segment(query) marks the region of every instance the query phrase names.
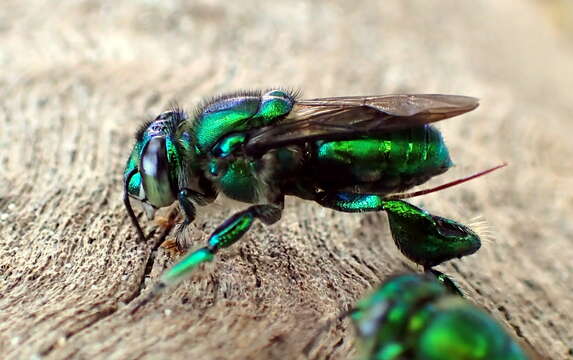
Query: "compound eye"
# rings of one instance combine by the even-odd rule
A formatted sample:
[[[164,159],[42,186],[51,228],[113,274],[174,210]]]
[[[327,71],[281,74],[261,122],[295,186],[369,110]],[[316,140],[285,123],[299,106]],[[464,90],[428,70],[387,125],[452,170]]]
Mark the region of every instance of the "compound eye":
[[[169,166],[166,149],[166,142],[165,137],[153,137],[146,145],[142,153],[140,167],[140,171],[142,179],[143,188],[148,201],[154,206],[158,208],[170,205],[175,199],[174,192],[172,188],[169,173]]]

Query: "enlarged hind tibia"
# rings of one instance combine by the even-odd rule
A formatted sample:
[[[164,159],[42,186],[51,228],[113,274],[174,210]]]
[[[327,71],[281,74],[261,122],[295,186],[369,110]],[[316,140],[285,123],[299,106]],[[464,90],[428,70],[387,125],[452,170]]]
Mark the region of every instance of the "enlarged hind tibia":
[[[458,222],[431,214],[427,211],[401,200],[386,200],[383,196],[371,194],[333,193],[324,193],[316,201],[322,205],[339,211],[350,212],[387,211],[391,233],[395,243],[402,253],[408,258],[428,270],[441,263],[454,258],[459,258],[476,252],[481,246],[480,238],[472,229]]]
[[[458,222],[431,214],[425,210],[400,200],[385,202],[384,209],[387,212],[392,236],[397,246],[405,256],[416,263],[428,268],[432,267],[454,258],[460,258],[475,253],[481,246],[480,238],[472,229]]]

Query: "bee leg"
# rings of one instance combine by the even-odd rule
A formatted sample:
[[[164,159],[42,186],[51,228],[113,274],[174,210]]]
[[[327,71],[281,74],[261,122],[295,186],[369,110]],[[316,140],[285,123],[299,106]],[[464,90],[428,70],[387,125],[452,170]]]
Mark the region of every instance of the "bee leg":
[[[176,233],[176,242],[179,249],[185,249],[188,247],[186,239],[183,238],[186,227],[194,221],[196,213],[195,204],[202,206],[213,200],[211,194],[206,195],[187,188],[182,188],[178,194],[178,199],[180,207],[185,215],[184,221],[178,225]]]
[[[425,267],[424,270],[427,274],[431,274],[434,277],[452,294],[457,295],[461,297],[464,297],[462,292],[454,281],[449,277],[443,273],[437,270],[433,269],[429,267]]]
[[[454,293],[462,295],[454,282],[445,275],[431,268],[452,258],[459,258],[476,252],[482,246],[478,235],[468,227],[452,220],[433,215],[427,211],[401,200],[389,200],[380,195],[372,194],[361,194],[337,192],[317,193],[317,202],[322,205],[339,211],[350,212],[387,211],[392,236],[397,246],[406,257],[425,268],[427,272],[434,274],[444,285]]]
[[[207,246],[191,252],[163,274],[157,284],[147,297],[130,312],[135,313],[138,309],[159,295],[166,287],[175,285],[187,277],[195,267],[204,262],[211,261],[219,249],[228,247],[238,241],[250,228],[256,217],[268,226],[280,220],[282,213],[282,203],[269,205],[255,205],[233,215],[220,225],[216,229],[209,238]]]
[[[192,223],[195,218],[196,212],[195,207],[192,201],[190,201],[194,198],[193,195],[192,190],[186,189],[182,189],[178,194],[178,198],[179,204],[185,215],[184,222],[181,224],[183,228]]]
[[[315,201],[325,207],[339,211],[352,213],[359,212],[381,211],[385,210],[386,201],[383,196],[372,194],[360,194],[341,192],[323,192],[316,195]]]
[[[187,242],[185,238],[185,231],[188,225],[192,223],[195,219],[196,211],[195,206],[193,202],[196,198],[194,190],[186,189],[185,188],[180,190],[178,194],[178,198],[179,206],[185,216],[183,222],[177,225],[175,235],[175,243],[178,250],[182,250],[187,248],[188,246]]]

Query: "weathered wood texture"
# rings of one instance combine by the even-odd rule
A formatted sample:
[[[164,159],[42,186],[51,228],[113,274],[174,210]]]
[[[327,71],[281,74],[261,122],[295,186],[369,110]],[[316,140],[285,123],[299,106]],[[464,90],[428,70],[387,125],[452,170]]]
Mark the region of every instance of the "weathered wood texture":
[[[489,226],[491,239],[477,255],[439,267],[459,281],[471,301],[482,307],[545,356],[556,360],[571,357],[573,342],[573,171],[572,34],[562,31],[570,24],[556,1],[344,1],[129,1],[26,1],[3,0],[0,21],[0,352],[5,359],[137,359],[235,359],[302,358],[301,349],[325,320],[333,317],[392,273],[412,269],[391,242],[384,214],[349,215],[326,210],[312,203],[288,199],[283,221],[267,229],[258,223],[244,239],[190,279],[130,317],[129,311],[162,271],[176,259],[158,245],[158,230],[148,244],[139,244],[121,203],[121,174],[137,124],[165,109],[173,100],[190,110],[201,97],[235,89],[283,86],[301,87],[306,97],[407,92],[441,92],[481,97],[481,107],[464,117],[440,124],[458,167],[431,184],[441,183],[508,160],[510,167],[474,182],[416,200],[434,213],[461,220],[481,216]],[[311,354],[312,358],[347,359],[355,356],[352,326],[347,319],[323,333]],[[211,230],[238,207],[224,204],[205,209],[190,234],[193,248],[202,245]],[[143,218],[148,233],[157,227]]]

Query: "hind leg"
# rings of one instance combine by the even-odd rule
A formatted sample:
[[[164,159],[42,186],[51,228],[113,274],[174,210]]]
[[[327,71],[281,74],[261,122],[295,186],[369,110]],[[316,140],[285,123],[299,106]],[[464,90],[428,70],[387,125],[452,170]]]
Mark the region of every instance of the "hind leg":
[[[452,220],[433,215],[425,210],[401,200],[386,200],[383,196],[374,194],[361,194],[337,192],[318,193],[315,201],[325,207],[345,212],[356,212],[385,211],[388,215],[389,222],[392,236],[397,246],[407,258],[424,267],[425,271],[433,274],[452,292],[461,294],[455,283],[445,275],[431,268],[453,258],[459,258],[473,253],[480,248],[481,242],[477,234],[468,227]]]

